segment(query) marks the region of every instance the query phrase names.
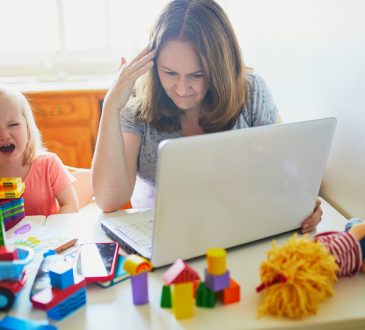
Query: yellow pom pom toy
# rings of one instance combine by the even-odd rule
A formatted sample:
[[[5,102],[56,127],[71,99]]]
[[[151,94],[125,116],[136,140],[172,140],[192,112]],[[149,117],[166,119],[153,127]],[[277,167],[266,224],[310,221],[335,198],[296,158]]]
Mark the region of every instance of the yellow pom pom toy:
[[[278,247],[275,241],[273,241],[271,250],[267,252],[267,260],[262,263],[260,269],[261,284],[255,290],[263,296],[260,305],[257,316],[260,317],[267,315],[292,318],[302,318],[311,315],[316,314],[320,302],[328,296],[333,296],[333,284],[337,279],[336,272],[338,268],[334,258],[321,243],[315,242],[305,236],[300,238],[295,233],[282,247]]]

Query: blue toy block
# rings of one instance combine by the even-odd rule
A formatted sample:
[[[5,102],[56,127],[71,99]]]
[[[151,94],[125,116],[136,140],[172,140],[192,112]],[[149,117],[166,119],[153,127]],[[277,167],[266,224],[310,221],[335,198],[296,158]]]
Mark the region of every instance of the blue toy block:
[[[56,330],[58,329],[54,326],[43,322],[37,322],[29,320],[26,320],[14,317],[9,316],[5,316],[0,322],[0,329],[5,330]]]
[[[55,320],[60,320],[69,315],[75,311],[79,308],[86,304],[86,291],[85,287],[84,287],[79,290],[64,300],[54,307],[48,310],[47,312],[47,316]]]
[[[141,305],[146,304],[149,302],[148,295],[148,281],[147,272],[144,272],[139,274],[131,276],[133,303],[136,305]]]
[[[57,263],[49,267],[49,274],[52,287],[54,287],[60,289],[64,289],[69,287],[73,285],[74,283],[73,268],[72,264],[65,262],[61,262],[63,263]]]
[[[205,283],[208,288],[210,288],[213,292],[217,292],[222,290],[230,286],[230,273],[228,269],[224,274],[220,275],[212,275],[208,273],[207,269],[205,269]]]

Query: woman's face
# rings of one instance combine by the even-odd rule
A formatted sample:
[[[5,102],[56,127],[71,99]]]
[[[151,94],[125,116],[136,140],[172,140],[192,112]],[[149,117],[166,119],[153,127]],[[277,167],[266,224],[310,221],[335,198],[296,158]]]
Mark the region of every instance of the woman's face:
[[[175,40],[167,41],[160,51],[157,62],[157,68],[159,77],[162,85],[166,93],[178,108],[184,111],[194,110],[199,111],[203,100],[207,91],[207,84],[205,74],[195,50],[190,42],[183,42]]]

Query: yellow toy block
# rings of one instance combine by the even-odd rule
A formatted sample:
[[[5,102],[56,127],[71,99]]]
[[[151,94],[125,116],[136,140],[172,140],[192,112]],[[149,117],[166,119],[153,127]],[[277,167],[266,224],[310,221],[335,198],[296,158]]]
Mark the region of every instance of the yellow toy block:
[[[23,195],[25,187],[25,183],[21,182],[17,187],[13,189],[5,188],[6,189],[1,188],[0,193],[0,199],[8,199],[19,198]]]
[[[21,177],[2,177],[4,178],[0,178],[0,188],[9,189],[13,189],[17,188],[20,183],[22,183],[22,181]]]
[[[124,269],[128,274],[133,276],[144,272],[150,272],[152,268],[152,264],[146,259],[140,256],[135,254],[130,254],[126,259],[123,266]]]
[[[193,294],[193,282],[185,282],[172,285],[171,296],[172,294],[172,308],[176,319],[187,318],[192,318],[195,314],[195,306]]]
[[[224,274],[227,270],[226,261],[226,252],[224,249],[220,248],[212,248],[207,250],[206,256],[208,273],[211,275],[220,275]]]

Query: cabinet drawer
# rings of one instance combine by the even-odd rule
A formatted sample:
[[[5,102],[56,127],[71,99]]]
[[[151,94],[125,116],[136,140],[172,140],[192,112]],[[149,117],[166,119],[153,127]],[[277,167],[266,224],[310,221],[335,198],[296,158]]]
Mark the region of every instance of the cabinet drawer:
[[[94,142],[89,130],[85,128],[76,127],[68,130],[62,127],[58,128],[53,128],[49,129],[45,128],[41,130],[45,145],[49,151],[56,153],[62,160],[64,164],[76,167],[90,168],[93,154]]]
[[[29,99],[38,123],[49,122],[55,120],[57,123],[64,122],[86,121],[90,121],[95,114],[92,103],[89,97],[85,96],[71,96],[67,97],[53,96],[45,96],[33,98],[31,95]]]

